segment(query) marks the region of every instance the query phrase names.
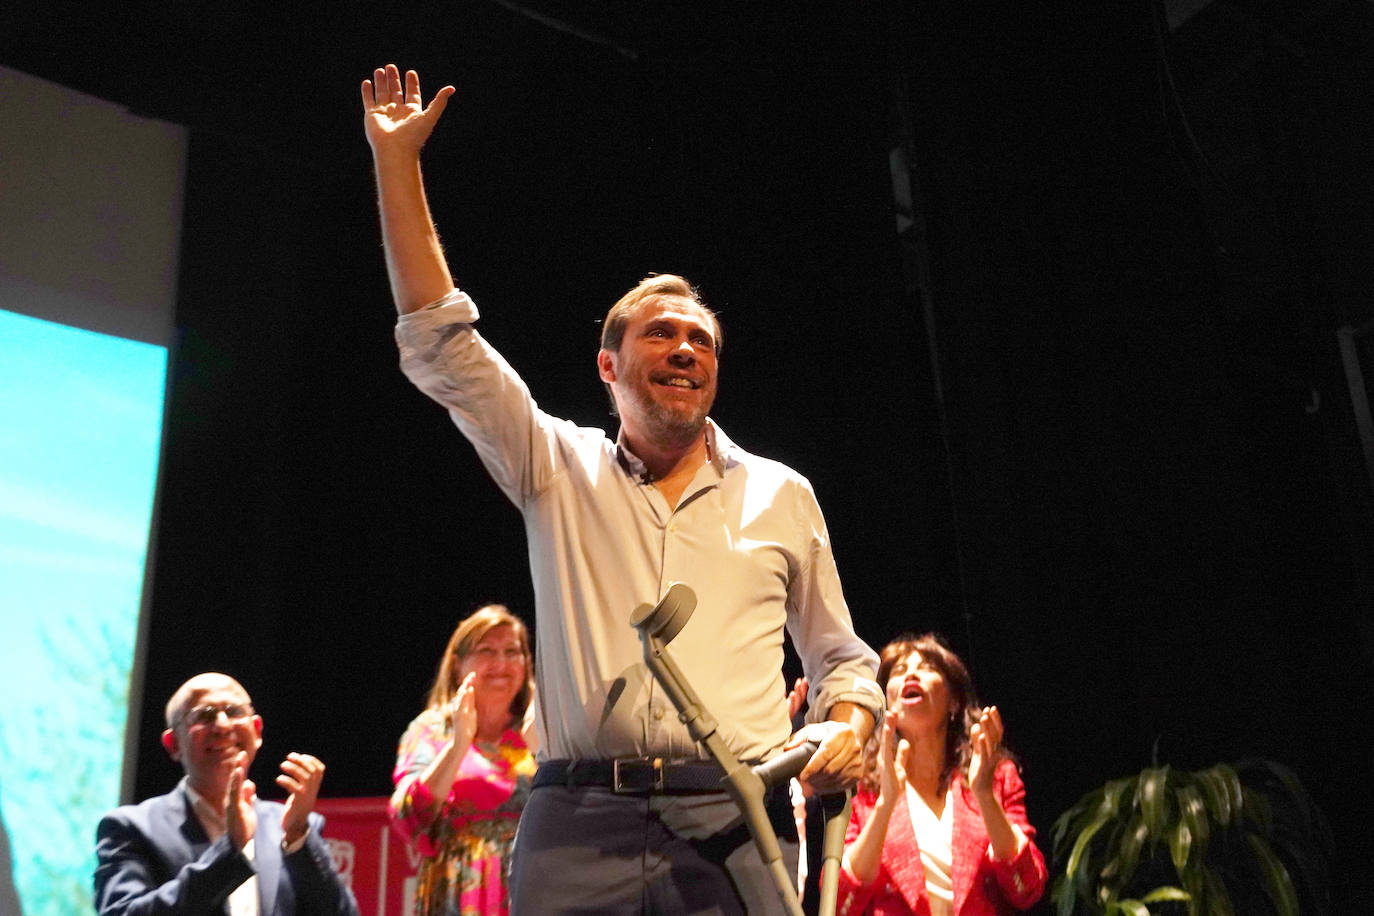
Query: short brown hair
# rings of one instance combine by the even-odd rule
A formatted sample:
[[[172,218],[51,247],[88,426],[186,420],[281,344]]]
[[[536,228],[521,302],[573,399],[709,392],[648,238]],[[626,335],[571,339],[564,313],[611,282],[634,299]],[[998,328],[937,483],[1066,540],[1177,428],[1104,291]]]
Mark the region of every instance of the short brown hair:
[[[600,349],[618,353],[628,323],[639,306],[645,299],[659,295],[670,295],[688,298],[707,315],[711,323],[715,353],[719,357],[723,344],[723,334],[718,317],[703,301],[697,289],[681,276],[672,274],[650,274],[622,296],[609,310],[603,322]]]
[[[490,604],[482,607],[460,621],[449,640],[439,666],[436,678],[427,700],[427,708],[437,709],[445,706],[455,695],[459,685],[457,677],[462,662],[491,631],[500,626],[507,625],[513,629],[525,657],[526,671],[524,682],[511,703],[510,712],[516,723],[522,719],[533,695],[533,669],[528,630],[523,621],[510,612],[506,605]]]

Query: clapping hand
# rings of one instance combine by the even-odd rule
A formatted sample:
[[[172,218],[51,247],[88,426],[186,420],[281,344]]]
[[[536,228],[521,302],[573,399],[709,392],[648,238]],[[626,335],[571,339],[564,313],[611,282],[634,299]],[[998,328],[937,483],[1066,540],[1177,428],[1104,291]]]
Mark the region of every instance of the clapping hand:
[[[282,773],[275,779],[276,783],[288,793],[281,825],[285,842],[289,844],[299,840],[309,829],[308,816],[313,809],[325,769],[324,763],[311,755],[291,752],[281,764]]]
[[[449,718],[449,726],[454,742],[463,744],[464,748],[470,745],[476,734],[477,728],[477,715],[475,705],[475,672],[469,672],[460,684],[454,696],[445,707]]]
[[[896,800],[904,793],[907,780],[907,765],[911,748],[906,738],[897,739],[893,720],[889,717],[883,722],[879,743],[879,751],[877,760],[879,779],[879,804],[895,804]]]
[[[976,796],[981,799],[992,796],[994,775],[1002,754],[1001,745],[1003,734],[1003,724],[997,706],[984,707],[970,734],[971,756],[969,766],[969,783]]]
[[[256,826],[256,814],[253,804],[255,789],[254,783],[246,778],[247,753],[241,750],[231,761],[232,770],[227,784],[224,804],[226,832],[234,849],[242,849],[255,834]]]

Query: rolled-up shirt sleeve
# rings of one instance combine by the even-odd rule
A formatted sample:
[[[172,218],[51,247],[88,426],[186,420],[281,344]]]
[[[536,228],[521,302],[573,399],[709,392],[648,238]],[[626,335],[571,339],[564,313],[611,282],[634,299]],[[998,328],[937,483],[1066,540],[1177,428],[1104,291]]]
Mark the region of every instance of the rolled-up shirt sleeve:
[[[803,484],[797,500],[798,523],[807,534],[808,548],[789,588],[788,603],[789,630],[810,684],[807,722],[824,721],[835,704],[849,702],[866,709],[873,716],[875,727],[882,722],[885,705],[883,692],[875,680],[878,656],[854,631],[851,616],[844,598],[826,524],[812,490]]]
[[[526,385],[504,359],[473,327],[480,314],[469,295],[456,289],[444,297],[398,319],[395,332],[402,371],[418,389],[445,408],[455,424],[474,447],[485,468],[507,497],[518,507],[545,488],[555,472],[556,452],[550,447],[554,440],[541,427],[560,422],[539,410]]]

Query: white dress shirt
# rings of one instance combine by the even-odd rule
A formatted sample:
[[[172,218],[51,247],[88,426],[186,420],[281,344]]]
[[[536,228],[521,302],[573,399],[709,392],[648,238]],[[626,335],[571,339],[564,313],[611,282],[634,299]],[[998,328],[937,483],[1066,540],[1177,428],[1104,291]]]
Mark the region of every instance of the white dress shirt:
[[[524,515],[535,596],[540,759],[601,759],[632,756],[704,757],[642,661],[641,644],[628,619],[639,604],[656,602],[674,581],[689,585],[698,597],[697,611],[671,645],[671,653],[734,754],[750,762],[774,755],[790,734],[782,671],[785,628],[811,681],[809,718],[821,721],[835,702],[855,702],[880,718],[884,698],[875,681],[877,655],[855,635],[831,552],[828,532],[809,483],[791,468],[741,450],[708,420],[709,462],[700,469],[675,508],[668,505],[638,458],[599,429],[583,428],[540,411],[521,379],[472,326],[479,316],[469,296],[456,290],[433,304],[399,318],[396,330],[402,369],[415,385],[447,409],[499,487]]]
[[[194,812],[212,843],[216,841],[227,832],[226,817],[217,810],[187,782],[186,788]],[[228,898],[230,916],[259,916],[258,880],[255,873],[232,891]],[[251,863],[255,858],[255,837],[250,837],[242,851]]]
[[[941,815],[937,817],[912,785],[907,782],[906,789],[907,806],[920,853],[931,916],[953,916],[952,848],[954,803],[952,786],[947,790]]]

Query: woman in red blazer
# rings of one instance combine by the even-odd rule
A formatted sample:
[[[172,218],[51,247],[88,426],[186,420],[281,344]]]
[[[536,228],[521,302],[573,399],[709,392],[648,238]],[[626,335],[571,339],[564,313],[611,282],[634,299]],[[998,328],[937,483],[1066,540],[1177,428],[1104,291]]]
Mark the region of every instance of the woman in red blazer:
[[[1015,764],[1001,748],[1003,726],[997,707],[981,707],[965,664],[936,635],[901,636],[882,649],[877,680],[887,691],[887,715],[881,731],[870,742],[865,776],[856,797],[846,839],[837,910],[841,914],[915,914],[919,916],[1000,916],[1031,907],[1041,896],[1048,876],[1043,857],[1034,842],[1035,831],[1026,818],[1023,786]]]

